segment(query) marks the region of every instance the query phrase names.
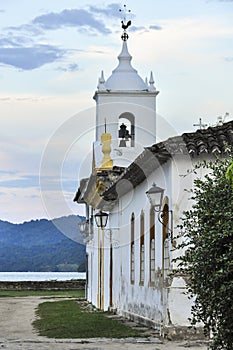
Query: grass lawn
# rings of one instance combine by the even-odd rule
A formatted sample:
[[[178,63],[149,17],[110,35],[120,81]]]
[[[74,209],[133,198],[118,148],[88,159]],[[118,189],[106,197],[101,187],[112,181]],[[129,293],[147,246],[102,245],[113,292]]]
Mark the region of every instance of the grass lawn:
[[[111,314],[97,311],[89,311],[80,304],[80,302],[73,300],[62,300],[64,301],[46,302],[39,305],[37,312],[38,319],[32,323],[41,336],[45,336],[53,338],[93,338],[104,337],[111,338],[134,337],[138,337],[143,336],[143,332],[125,325],[120,321],[107,317]]]
[[[82,288],[81,290],[40,290],[36,291],[30,290],[18,290],[13,291],[5,290],[0,290],[0,298],[3,297],[18,297],[37,296],[54,297],[73,298],[73,297],[78,298],[84,298],[85,296],[85,292]]]

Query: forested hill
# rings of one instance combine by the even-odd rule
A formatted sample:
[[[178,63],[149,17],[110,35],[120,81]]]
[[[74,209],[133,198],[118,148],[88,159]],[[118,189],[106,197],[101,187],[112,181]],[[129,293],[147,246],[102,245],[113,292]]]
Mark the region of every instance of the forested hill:
[[[79,267],[83,266],[85,262],[85,246],[83,242],[82,236],[78,229],[78,222],[84,218],[72,215],[71,216],[63,217],[51,221],[46,219],[34,220],[20,224],[14,224],[0,220],[0,271],[63,271],[77,271]]]

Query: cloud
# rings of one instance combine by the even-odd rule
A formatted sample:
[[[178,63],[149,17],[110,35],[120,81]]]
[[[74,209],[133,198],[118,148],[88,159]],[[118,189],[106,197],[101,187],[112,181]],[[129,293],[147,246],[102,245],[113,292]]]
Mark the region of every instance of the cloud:
[[[11,97],[0,97],[0,101],[10,101],[11,99]]]
[[[0,62],[4,64],[8,65],[25,70],[30,70],[38,68],[48,63],[51,63],[61,58],[65,55],[65,51],[54,46],[48,45],[37,45],[33,47],[16,47],[0,48]]]
[[[77,179],[75,178],[64,176],[61,178],[54,176],[40,176],[40,174],[36,175],[31,175],[19,172],[14,172],[0,171],[0,189],[3,194],[2,189],[11,189],[13,188],[24,189],[30,188],[39,189],[41,183],[42,187],[40,188],[44,190],[41,192],[47,191],[60,193],[58,192],[61,191],[61,197],[63,192],[69,193],[69,194],[73,195],[76,189],[77,185]]]
[[[129,27],[129,29],[130,32],[147,31],[147,28],[143,26],[133,26]]]
[[[224,58],[226,62],[233,62],[233,57],[229,56],[230,57],[226,57]],[[233,0],[232,0],[232,1],[233,1]]]
[[[52,98],[49,96],[27,96],[23,95],[22,97],[14,96],[1,96],[0,94],[0,101],[5,102],[3,101],[20,102],[38,102],[50,100]],[[0,134],[1,141],[4,138],[3,135]],[[1,171],[0,173],[1,175]]]
[[[119,11],[120,5],[116,3],[113,3],[104,8],[100,8],[92,5],[87,9],[65,9],[60,12],[51,12],[36,17],[29,23],[16,26],[9,26],[4,29],[7,34],[1,36],[0,41],[0,65],[7,65],[24,70],[31,70],[36,69],[46,64],[54,62],[64,57],[67,52],[68,51],[57,47],[53,44],[42,44],[37,41],[39,35],[43,36],[46,30],[56,30],[67,27],[71,27],[88,34],[93,34],[99,33],[107,35],[113,32],[107,27],[105,22],[100,18],[102,14],[105,18],[114,17],[119,17]],[[66,66],[58,67],[58,70],[66,72],[73,72],[79,69],[77,63],[71,63]]]
[[[58,67],[57,69],[58,71],[69,72],[74,72],[79,70],[79,68],[78,64],[74,63],[71,63],[69,64],[65,67]]]
[[[39,185],[39,177],[35,175],[29,175],[27,174],[14,171],[0,171],[0,188],[4,187],[5,188],[13,188],[11,187],[19,188],[38,187]]]
[[[44,34],[43,33],[43,31],[39,27],[29,23],[30,24],[23,24],[19,26],[10,26],[6,28],[7,30],[11,31],[22,32],[20,33],[24,32],[26,34],[32,34],[36,36]],[[11,34],[10,32],[9,34]]]
[[[8,171],[0,170],[0,182],[10,178],[13,179],[11,178],[15,179],[19,177],[16,174],[18,173],[15,171]]]
[[[11,34],[13,33],[9,33],[8,36],[2,37],[0,40],[0,48],[7,47],[22,47],[22,45],[27,45],[32,43],[32,40],[23,36],[15,36]]]
[[[35,188],[39,187],[39,181],[38,177],[37,177],[28,176],[23,178],[15,180],[11,179],[11,180],[0,181],[0,187],[9,188],[15,187],[16,188],[24,188],[35,187]]]
[[[150,28],[148,29],[155,30],[162,30],[162,27],[158,25],[152,25],[148,27]]]
[[[95,18],[91,13],[86,10],[82,9],[66,9],[59,13],[53,13],[53,12],[36,17],[32,22],[35,25],[37,25],[44,29],[51,30],[56,30],[65,26],[68,27],[87,28],[90,30],[94,30],[100,33],[105,34],[110,34],[111,30],[107,28],[103,22]]]
[[[117,3],[114,3],[110,4],[106,7],[105,8],[101,8],[96,6],[90,6],[89,9],[92,12],[98,14],[102,14],[106,16],[107,17],[117,18],[121,17],[121,15],[119,11],[121,7],[121,4]]]
[[[150,25],[148,28],[144,26],[133,26],[129,27],[129,31],[132,32],[148,32],[150,30],[162,30],[162,27],[158,25]]]
[[[42,217],[46,217],[46,213],[42,204],[41,199],[40,192],[39,188],[30,187],[26,188],[22,188],[14,187],[11,188],[7,187],[1,187],[1,203],[3,204],[0,216],[0,220],[6,220],[12,222],[19,222],[28,221],[34,218]]]

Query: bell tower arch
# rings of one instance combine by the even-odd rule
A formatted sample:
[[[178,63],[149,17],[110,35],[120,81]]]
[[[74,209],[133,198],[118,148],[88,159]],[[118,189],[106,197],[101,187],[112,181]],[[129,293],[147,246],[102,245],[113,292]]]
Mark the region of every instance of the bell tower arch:
[[[131,113],[127,112],[123,112],[119,117],[119,126],[118,130],[119,130],[118,136],[120,140],[119,141],[119,147],[134,147],[135,145],[135,116]]]

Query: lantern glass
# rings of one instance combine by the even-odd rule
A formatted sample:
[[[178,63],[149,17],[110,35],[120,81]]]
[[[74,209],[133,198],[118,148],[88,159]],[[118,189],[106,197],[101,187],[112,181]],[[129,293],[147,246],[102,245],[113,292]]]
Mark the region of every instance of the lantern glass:
[[[146,194],[150,202],[153,207],[157,207],[160,211],[160,209],[162,205],[163,197],[164,193],[164,189],[163,189],[159,187],[155,185],[157,184],[153,184],[151,188],[146,192]]]
[[[86,221],[81,221],[78,223],[79,231],[82,233],[84,233],[86,229]]]
[[[95,220],[97,227],[103,228],[106,227],[108,218],[108,214],[104,212],[101,211],[95,214]]]

